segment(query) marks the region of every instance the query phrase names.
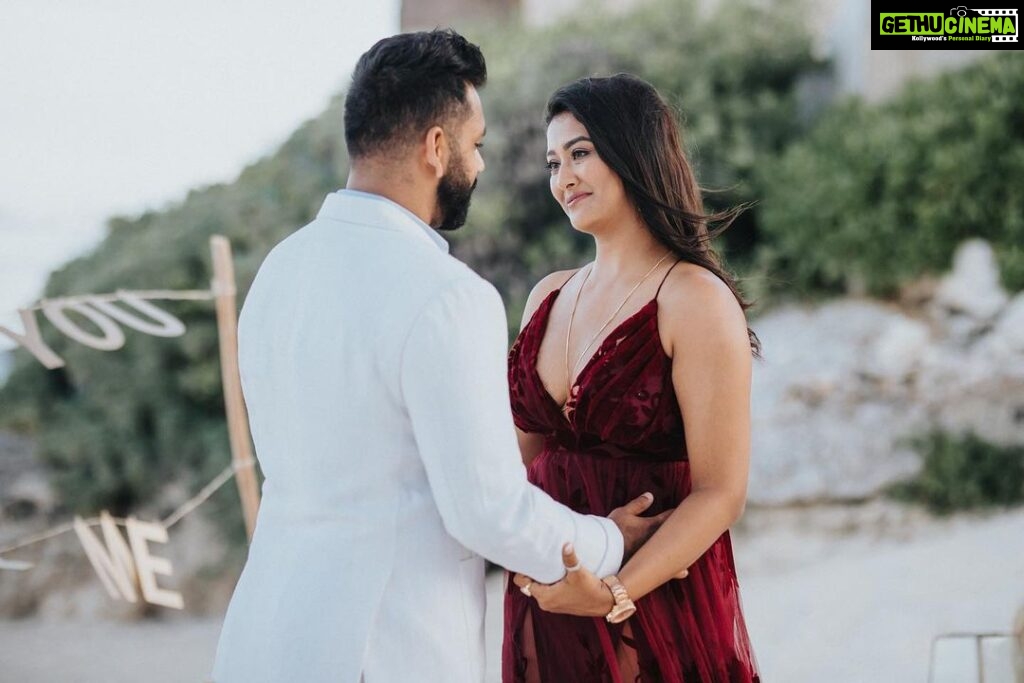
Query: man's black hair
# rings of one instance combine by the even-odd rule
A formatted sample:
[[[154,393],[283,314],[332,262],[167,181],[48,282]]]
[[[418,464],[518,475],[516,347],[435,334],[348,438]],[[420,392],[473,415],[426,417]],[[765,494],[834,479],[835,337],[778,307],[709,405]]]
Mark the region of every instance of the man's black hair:
[[[377,153],[390,144],[400,148],[435,125],[447,126],[452,118],[466,110],[466,83],[478,88],[486,83],[486,63],[479,48],[451,29],[401,34],[380,40],[358,60],[345,102],[345,135],[350,158],[355,159]]]

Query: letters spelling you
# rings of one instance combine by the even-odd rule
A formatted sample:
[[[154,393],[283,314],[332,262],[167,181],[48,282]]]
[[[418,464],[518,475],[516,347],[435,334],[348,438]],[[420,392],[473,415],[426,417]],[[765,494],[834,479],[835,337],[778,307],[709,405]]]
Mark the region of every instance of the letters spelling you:
[[[103,351],[112,351],[121,348],[125,342],[125,336],[118,323],[147,334],[160,337],[175,337],[183,335],[186,330],[185,325],[177,318],[157,307],[134,292],[118,291],[115,299],[149,318],[147,319],[117,306],[105,297],[89,295],[73,299],[43,301],[40,307],[46,318],[66,336],[86,346]],[[0,333],[26,349],[47,369],[63,367],[66,363],[43,341],[33,309],[19,309],[24,332],[19,333],[0,325]],[[94,334],[86,331],[68,317],[67,310],[74,311],[87,319],[97,327],[101,334]]]

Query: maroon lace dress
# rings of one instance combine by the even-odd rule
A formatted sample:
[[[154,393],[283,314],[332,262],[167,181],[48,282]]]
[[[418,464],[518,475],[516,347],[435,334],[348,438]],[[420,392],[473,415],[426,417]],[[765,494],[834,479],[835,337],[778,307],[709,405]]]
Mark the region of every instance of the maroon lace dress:
[[[561,290],[554,291],[544,300],[515,342],[508,357],[512,407],[518,428],[544,436],[544,448],[528,467],[529,480],[577,512],[604,516],[647,490],[655,495],[649,515],[677,506],[690,492],[691,483],[680,411],[671,381],[671,361],[661,346],[657,324],[657,296],[611,332],[579,374],[564,412],[543,386],[536,369],[537,354],[554,300]],[[610,625],[602,618],[577,617],[545,613],[509,580],[505,600],[505,625],[502,664],[503,683],[750,683],[760,681],[742,613],[729,532],[725,533],[690,568],[686,579],[672,580],[636,601],[637,613],[622,624]]]

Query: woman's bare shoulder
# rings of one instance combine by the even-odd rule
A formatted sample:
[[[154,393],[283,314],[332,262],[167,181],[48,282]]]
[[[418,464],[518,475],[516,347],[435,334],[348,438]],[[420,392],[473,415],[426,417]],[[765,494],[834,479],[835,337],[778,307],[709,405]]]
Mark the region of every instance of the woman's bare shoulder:
[[[562,286],[578,269],[571,269],[552,272],[540,280],[533,288],[528,297],[524,310],[521,327],[525,327],[542,302],[554,291]]]
[[[747,323],[743,310],[729,286],[715,274],[703,267],[684,262],[678,264],[668,276],[658,297],[659,315],[659,326],[663,327],[670,347],[680,345],[747,344]]]

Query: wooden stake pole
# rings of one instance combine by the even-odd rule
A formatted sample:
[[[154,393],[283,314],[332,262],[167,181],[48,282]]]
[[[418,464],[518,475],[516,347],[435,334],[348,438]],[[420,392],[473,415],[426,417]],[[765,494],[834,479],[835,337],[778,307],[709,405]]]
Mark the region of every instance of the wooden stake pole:
[[[247,416],[242,393],[238,362],[236,290],[232,256],[229,239],[215,234],[210,240],[214,277],[212,285],[215,298],[219,340],[222,380],[232,460],[242,505],[247,535],[250,541],[254,531],[259,502],[259,493]]]

